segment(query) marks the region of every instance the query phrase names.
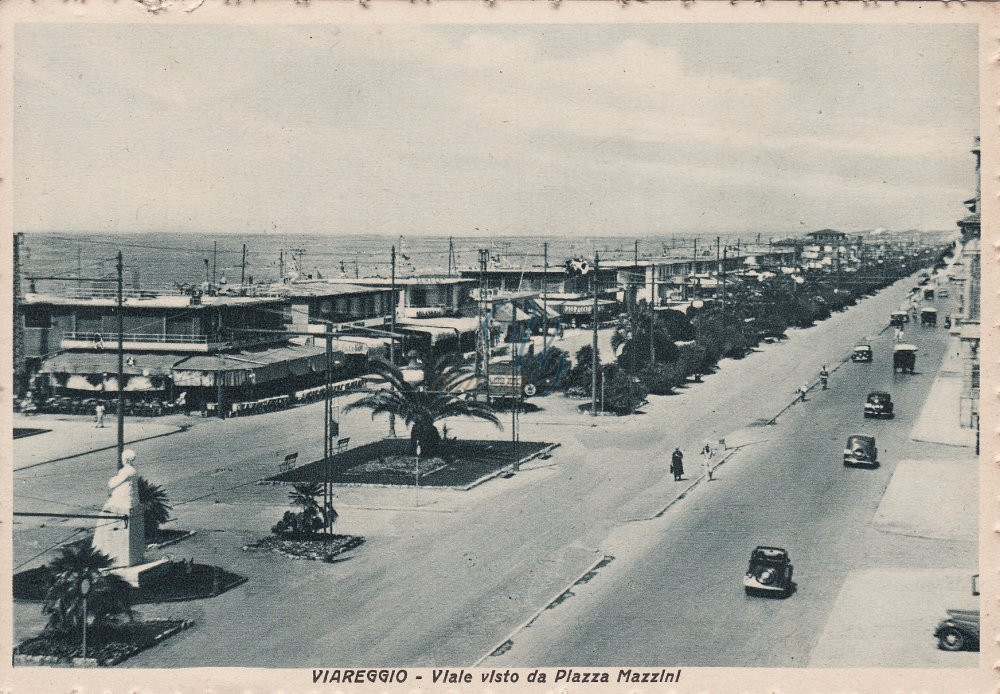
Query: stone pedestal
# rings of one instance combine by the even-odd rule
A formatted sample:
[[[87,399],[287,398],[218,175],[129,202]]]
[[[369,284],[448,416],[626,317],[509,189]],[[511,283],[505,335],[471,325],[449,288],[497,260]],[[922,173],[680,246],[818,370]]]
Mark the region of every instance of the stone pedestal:
[[[119,519],[109,520],[98,520],[92,544],[94,548],[112,558],[112,568],[121,568],[139,565],[144,562],[145,542],[143,511],[139,500],[137,470],[130,464],[135,455],[133,451],[126,451],[123,455],[123,466],[119,471],[108,483],[110,495],[101,510],[108,515],[128,516],[128,520]]]

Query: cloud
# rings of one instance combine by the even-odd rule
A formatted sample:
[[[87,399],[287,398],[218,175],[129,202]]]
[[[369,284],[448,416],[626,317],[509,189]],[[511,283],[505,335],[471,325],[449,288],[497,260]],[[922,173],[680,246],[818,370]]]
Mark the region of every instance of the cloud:
[[[532,233],[618,230],[630,236],[673,228],[692,232],[708,224],[738,229],[782,224],[807,208],[821,226],[943,226],[961,214],[960,202],[974,185],[968,146],[977,128],[974,41],[954,27],[896,28],[873,37],[867,28],[821,27],[773,28],[774,46],[757,38],[759,27],[615,26],[133,27],[69,25],[19,31],[15,67],[16,225],[26,229],[106,228],[110,230],[264,230],[276,220],[285,229],[335,233],[376,231],[466,233],[477,227]],[[916,31],[925,42],[913,48]]]

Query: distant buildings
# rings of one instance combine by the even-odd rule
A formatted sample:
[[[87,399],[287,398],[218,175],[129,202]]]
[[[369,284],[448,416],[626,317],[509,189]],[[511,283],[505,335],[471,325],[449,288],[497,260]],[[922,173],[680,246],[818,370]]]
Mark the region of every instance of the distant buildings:
[[[962,426],[979,429],[981,284],[980,243],[981,232],[980,217],[981,202],[980,175],[981,158],[980,141],[977,136],[972,152],[975,156],[976,178],[976,197],[964,202],[972,213],[957,222],[961,235],[960,255],[953,268],[960,262],[964,267],[964,285],[961,300],[961,315],[958,330],[962,347],[963,365],[963,385],[960,408]]]
[[[282,334],[287,304],[279,297],[217,296],[194,294],[165,295],[133,289],[124,291],[123,318],[124,383],[118,383],[118,319],[114,290],[63,284],[43,292],[29,291],[23,295],[21,310],[28,372],[35,374],[34,388],[53,392],[104,397],[123,389],[132,398],[154,398],[173,400],[183,392],[188,403],[258,398],[298,386],[315,385],[325,368],[323,348],[289,344]]]

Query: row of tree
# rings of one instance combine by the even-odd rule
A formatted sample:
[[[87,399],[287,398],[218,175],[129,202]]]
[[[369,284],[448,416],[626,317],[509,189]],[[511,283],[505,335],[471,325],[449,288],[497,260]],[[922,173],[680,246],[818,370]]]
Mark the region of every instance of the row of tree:
[[[616,355],[615,363],[601,365],[597,380],[599,406],[607,412],[630,413],[640,406],[648,394],[669,394],[689,380],[699,381],[702,375],[711,372],[722,358],[741,359],[764,340],[782,339],[789,328],[810,326],[932,263],[940,258],[929,251],[887,261],[865,263],[850,272],[807,271],[794,276],[782,274],[730,284],[724,300],[708,301],[698,308],[691,307],[687,311],[663,310],[653,312],[644,301],[629,305],[616,321],[611,343]],[[590,396],[593,388],[593,350],[589,345],[578,350],[568,369],[568,354],[552,348],[544,363],[527,365],[525,376],[546,384],[547,389],[560,390],[571,396]]]

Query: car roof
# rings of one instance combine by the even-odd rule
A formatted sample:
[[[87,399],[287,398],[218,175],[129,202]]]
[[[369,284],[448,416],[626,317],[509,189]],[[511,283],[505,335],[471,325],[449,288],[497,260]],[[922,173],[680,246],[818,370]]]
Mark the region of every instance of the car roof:
[[[855,442],[861,442],[868,443],[874,445],[875,441],[874,437],[869,436],[865,435],[852,435],[848,437],[848,444]]]
[[[924,313],[936,313],[938,309],[928,307],[927,308],[923,308],[920,310]]]
[[[869,350],[871,349],[870,345],[866,344],[859,344],[854,347],[854,350]]]
[[[777,564],[784,564],[789,563],[789,556],[787,551],[781,548],[765,546],[758,546],[751,554],[751,562],[763,562]]]
[[[918,348],[914,345],[905,343],[895,345],[894,351],[909,351],[916,352]]]

